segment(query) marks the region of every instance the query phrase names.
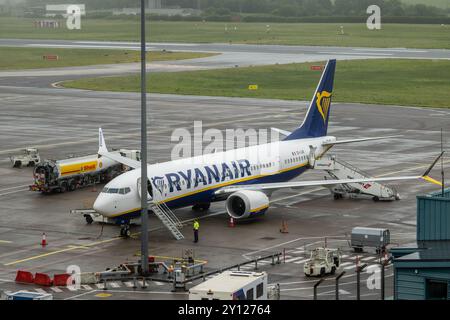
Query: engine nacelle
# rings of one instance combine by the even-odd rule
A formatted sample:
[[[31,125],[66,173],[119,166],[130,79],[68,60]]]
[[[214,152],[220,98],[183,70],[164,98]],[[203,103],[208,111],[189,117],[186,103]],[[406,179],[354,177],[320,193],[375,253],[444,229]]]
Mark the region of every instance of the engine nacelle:
[[[244,190],[233,193],[229,196],[226,202],[226,209],[228,213],[232,218],[237,219],[242,219],[254,217],[259,215],[263,215],[269,207],[269,200],[266,194],[262,192],[258,191],[248,190]]]

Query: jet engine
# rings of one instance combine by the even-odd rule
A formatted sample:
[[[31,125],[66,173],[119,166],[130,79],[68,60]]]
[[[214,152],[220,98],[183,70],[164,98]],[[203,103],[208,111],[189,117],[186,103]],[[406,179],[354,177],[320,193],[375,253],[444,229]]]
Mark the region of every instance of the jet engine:
[[[263,215],[269,206],[269,200],[266,194],[262,192],[258,191],[248,190],[242,190],[234,193],[230,195],[226,201],[226,209],[228,213],[232,218],[237,219],[244,219],[253,217]]]

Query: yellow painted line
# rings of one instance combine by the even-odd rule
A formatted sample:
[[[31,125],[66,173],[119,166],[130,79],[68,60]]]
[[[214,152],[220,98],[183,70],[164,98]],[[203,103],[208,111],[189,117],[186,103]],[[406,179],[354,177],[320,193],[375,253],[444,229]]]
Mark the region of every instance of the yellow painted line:
[[[80,246],[70,245],[67,247],[75,249],[90,249],[89,247],[85,246]]]
[[[63,249],[50,252],[23,259],[19,260],[18,260],[4,264],[6,266],[8,266],[16,264],[33,260],[49,256],[60,253],[71,251],[77,249],[77,248],[70,247],[70,248]]]
[[[153,256],[153,257],[165,260],[180,260],[178,261],[182,260],[182,258],[163,256]],[[206,260],[194,260],[194,262],[207,263],[209,262]],[[151,254],[150,256],[152,256]]]
[[[96,294],[95,296],[101,298],[107,298],[112,296],[112,294],[106,293],[98,293],[100,294]]]
[[[90,248],[96,245],[107,243],[121,239],[123,238],[121,237],[116,237],[109,239],[105,240],[96,242],[83,246],[69,246],[68,248],[57,250],[50,252],[30,257],[19,260],[14,261],[4,264],[4,266],[9,266],[38,259],[42,258],[61,253],[68,252],[75,250],[82,249],[92,249]],[[136,233],[132,235],[136,235],[140,233]]]
[[[0,243],[6,243],[4,244],[12,243],[12,241],[0,240]]]

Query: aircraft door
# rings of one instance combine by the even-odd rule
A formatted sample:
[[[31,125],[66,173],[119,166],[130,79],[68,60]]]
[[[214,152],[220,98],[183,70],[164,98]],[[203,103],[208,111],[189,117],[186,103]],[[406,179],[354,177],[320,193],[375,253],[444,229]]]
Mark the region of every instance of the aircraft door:
[[[148,179],[147,181],[147,196],[148,200],[152,200],[153,198],[153,188],[150,181]],[[139,196],[141,199],[141,178],[138,178],[137,181],[137,187]]]
[[[310,151],[308,156],[309,166],[314,169],[316,160],[315,154],[317,149],[318,148],[311,145],[310,146]]]

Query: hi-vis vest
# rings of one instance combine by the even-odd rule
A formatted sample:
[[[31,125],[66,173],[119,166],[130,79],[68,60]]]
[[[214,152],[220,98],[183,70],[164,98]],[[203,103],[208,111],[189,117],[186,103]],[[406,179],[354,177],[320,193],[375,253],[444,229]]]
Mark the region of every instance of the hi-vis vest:
[[[198,230],[199,228],[199,223],[198,222],[194,222],[193,228],[195,229],[193,230]]]

